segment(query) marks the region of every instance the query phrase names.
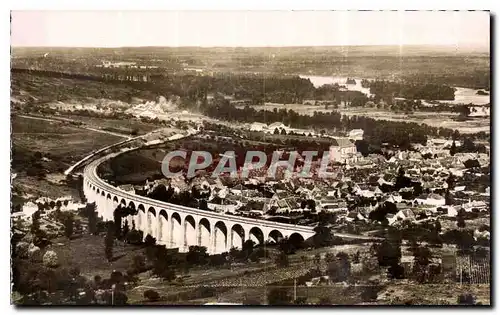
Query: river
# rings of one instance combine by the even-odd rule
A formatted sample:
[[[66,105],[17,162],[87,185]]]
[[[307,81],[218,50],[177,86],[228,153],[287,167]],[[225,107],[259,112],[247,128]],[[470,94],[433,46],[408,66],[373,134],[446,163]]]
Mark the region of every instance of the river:
[[[344,85],[349,90],[364,92],[367,96],[371,96],[369,88],[363,88],[361,85],[361,80],[364,78],[352,78],[356,81],[355,85],[351,84],[351,85],[346,84],[347,77],[329,76],[322,76],[300,75],[301,78],[308,79],[311,81],[316,88],[326,84],[333,84],[337,83],[340,85]],[[455,87],[455,100],[439,100],[439,102],[451,104],[468,104],[470,103],[478,105],[482,105],[490,103],[490,95],[477,95],[478,90],[474,89],[459,87]],[[365,78],[369,80],[369,78]]]

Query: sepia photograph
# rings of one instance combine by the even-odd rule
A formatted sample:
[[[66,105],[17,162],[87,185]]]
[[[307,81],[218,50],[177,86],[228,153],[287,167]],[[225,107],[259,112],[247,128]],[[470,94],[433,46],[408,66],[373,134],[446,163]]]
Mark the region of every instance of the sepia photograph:
[[[457,10],[453,11],[199,10],[114,11],[14,10],[10,12],[10,304],[17,306],[204,306],[213,305],[252,306],[491,306],[492,257],[490,249],[491,211],[491,44],[492,14],[488,11]]]

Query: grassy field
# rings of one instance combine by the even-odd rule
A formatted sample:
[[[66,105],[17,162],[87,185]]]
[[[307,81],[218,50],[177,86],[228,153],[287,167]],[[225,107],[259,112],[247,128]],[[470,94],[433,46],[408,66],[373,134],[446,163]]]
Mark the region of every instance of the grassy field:
[[[452,304],[457,304],[457,299],[460,294],[466,293],[470,293],[476,297],[476,302],[480,302],[484,305],[490,305],[490,285],[461,285],[456,283],[442,284],[415,284],[405,283],[405,281],[394,281],[388,285],[379,295],[379,303],[384,304],[393,304],[391,303],[403,304],[407,301],[412,301],[421,304],[426,304],[430,303],[443,305]]]
[[[91,131],[71,126],[61,122],[53,122],[29,119],[14,116],[12,119],[12,140],[14,148],[18,147],[30,152],[41,152],[43,156],[48,154],[53,158],[63,163],[63,167],[79,160],[93,151],[106,146],[123,140],[123,138],[115,136]],[[13,165],[14,169],[17,165]]]
[[[11,171],[17,175],[13,182],[13,193],[26,194],[37,196],[59,197],[63,195],[77,195],[76,191],[58,181],[65,178],[62,174],[66,168],[92,152],[106,146],[123,140],[123,138],[107,134],[87,130],[71,126],[64,123],[30,119],[13,116],[11,121],[12,131],[11,137],[12,143],[12,158]],[[40,172],[47,174],[43,177],[28,175],[28,170],[32,167],[34,162],[38,163],[40,167]],[[42,159],[36,156],[38,151],[41,155]]]

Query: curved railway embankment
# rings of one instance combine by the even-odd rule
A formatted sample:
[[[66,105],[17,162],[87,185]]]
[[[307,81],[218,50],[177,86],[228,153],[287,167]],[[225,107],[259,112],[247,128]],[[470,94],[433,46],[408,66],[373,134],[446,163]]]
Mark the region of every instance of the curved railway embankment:
[[[177,248],[181,251],[186,251],[191,245],[205,246],[210,254],[228,251],[233,247],[240,249],[246,240],[251,240],[258,244],[263,244],[267,241],[277,241],[283,237],[307,240],[315,234],[313,227],[281,223],[207,211],[178,205],[152,199],[122,190],[106,182],[97,175],[97,168],[102,162],[134,149],[129,149],[121,152],[109,154],[91,162],[84,168],[83,179],[84,193],[89,202],[95,202],[98,214],[106,220],[113,220],[113,212],[119,205],[130,207],[136,210],[138,214],[124,218],[130,227],[134,226],[137,229],[156,238],[157,243],[165,245],[169,248]],[[368,236],[342,234],[341,237],[348,238],[375,239]],[[180,139],[178,137],[174,137],[172,141]]]

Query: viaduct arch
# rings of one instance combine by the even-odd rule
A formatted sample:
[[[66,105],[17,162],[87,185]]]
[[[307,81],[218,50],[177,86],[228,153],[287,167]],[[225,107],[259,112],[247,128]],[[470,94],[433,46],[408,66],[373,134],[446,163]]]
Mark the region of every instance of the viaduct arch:
[[[124,191],[107,183],[97,176],[97,168],[99,164],[112,157],[119,155],[115,153],[89,163],[84,171],[83,185],[84,193],[88,201],[96,204],[96,210],[99,216],[106,220],[113,220],[113,212],[118,206],[134,208],[136,214],[125,217],[122,224],[128,223],[130,228],[134,225],[136,229],[143,231],[145,235],[149,234],[155,238],[159,244],[163,244],[168,248],[177,248],[181,251],[188,251],[189,246],[197,245],[207,247],[208,254],[215,254],[229,251],[232,247],[241,248],[245,240],[251,240],[258,244],[278,242],[281,238],[298,238],[306,240],[315,234],[312,227],[288,224],[223,214],[168,203],[155,200]]]

